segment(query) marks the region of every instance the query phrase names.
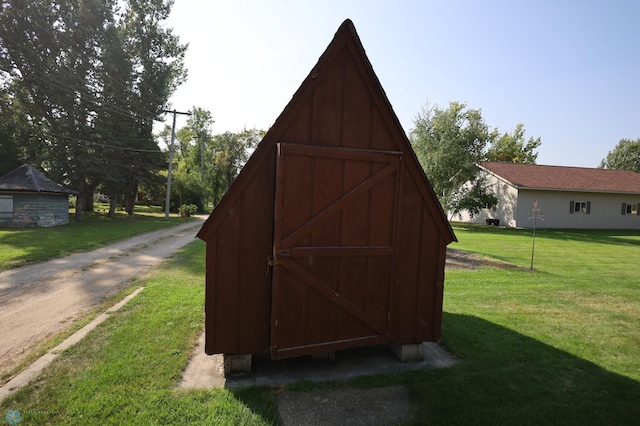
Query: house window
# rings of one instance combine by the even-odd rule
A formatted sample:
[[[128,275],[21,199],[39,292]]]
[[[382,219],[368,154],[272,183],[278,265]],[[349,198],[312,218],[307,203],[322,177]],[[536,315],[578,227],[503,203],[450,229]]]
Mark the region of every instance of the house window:
[[[581,201],[571,201],[570,204],[570,213],[573,214],[590,214],[590,204],[592,204],[588,201],[585,202]]]
[[[497,210],[497,205],[488,203],[485,203],[483,207],[483,209],[490,210],[494,212]]]
[[[633,215],[637,215],[639,214],[638,203],[622,203],[622,213],[623,215],[628,214]]]
[[[13,196],[11,195],[0,195],[0,216],[12,216],[13,214]]]

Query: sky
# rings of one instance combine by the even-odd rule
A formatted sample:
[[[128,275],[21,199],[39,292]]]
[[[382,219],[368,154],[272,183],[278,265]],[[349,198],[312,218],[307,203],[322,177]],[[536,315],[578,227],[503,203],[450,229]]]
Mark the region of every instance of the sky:
[[[188,47],[185,62],[190,77],[170,99],[172,109],[185,112],[196,106],[210,111],[215,122],[212,128],[214,134],[251,128],[268,129],[275,121],[333,38],[344,19],[352,19],[370,61],[405,131],[411,131],[415,117],[426,104],[446,109],[451,101],[464,102],[471,109],[480,109],[487,125],[502,132],[511,132],[519,122],[524,124],[527,138],[541,138],[537,164],[596,168],[622,138],[640,139],[640,2],[633,0],[541,0],[531,1],[457,0],[423,1],[339,0],[310,1],[296,0],[176,0],[167,25]],[[177,116],[178,129],[186,124],[186,116]],[[170,125],[172,117],[167,114],[165,123]]]

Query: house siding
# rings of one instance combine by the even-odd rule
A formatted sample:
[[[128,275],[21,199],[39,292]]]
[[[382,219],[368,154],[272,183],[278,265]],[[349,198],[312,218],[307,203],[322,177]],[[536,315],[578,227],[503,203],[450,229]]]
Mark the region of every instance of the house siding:
[[[473,217],[466,210],[455,215],[449,214],[450,220],[472,223],[485,224],[487,219],[499,219],[501,226],[512,227],[517,227],[518,205],[518,190],[504,181],[492,174],[486,173],[485,178],[487,182],[493,190],[499,200],[495,212],[491,209],[482,209],[478,214]]]
[[[480,213],[472,218],[467,210],[458,214],[449,216],[452,220],[470,223],[485,224],[487,219],[499,219],[501,226],[523,228],[533,228],[533,220],[530,216],[532,212],[534,202],[538,200],[538,207],[543,215],[542,220],[538,220],[536,224],[537,228],[594,229],[640,229],[640,215],[621,214],[622,203],[640,203],[640,194],[619,194],[592,192],[564,191],[518,189],[491,173],[487,173],[486,178],[499,200],[495,211],[488,209],[482,209]],[[570,213],[570,201],[585,202],[590,202],[590,214],[576,213]]]
[[[621,210],[622,203],[640,203],[640,194],[615,194],[584,192],[525,190],[520,190],[518,198],[519,211],[517,215],[516,227],[529,228],[533,227],[533,221],[528,218],[533,206],[533,202],[537,200],[539,208],[544,215],[543,220],[538,222],[537,226],[541,228],[568,228],[591,229],[640,229],[640,215],[622,215]],[[570,201],[590,202],[590,214],[576,213],[570,213]]]
[[[13,195],[13,214],[6,214],[0,215],[0,227],[46,227],[69,224],[68,201],[68,195],[52,194],[45,194],[15,193],[11,194],[3,193],[3,195]]]
[[[640,229],[640,214],[622,214],[623,204],[640,204],[640,175],[632,171],[595,169],[554,166],[543,166],[507,163],[485,162],[480,165],[487,183],[498,199],[497,210],[485,209],[472,218],[468,212],[448,216],[453,220],[474,223],[485,223],[486,219],[498,219],[501,225],[509,227],[531,228],[535,225],[531,216],[536,200],[542,217],[535,223],[538,228],[591,229]],[[579,213],[571,212],[572,201],[588,203],[589,213]]]

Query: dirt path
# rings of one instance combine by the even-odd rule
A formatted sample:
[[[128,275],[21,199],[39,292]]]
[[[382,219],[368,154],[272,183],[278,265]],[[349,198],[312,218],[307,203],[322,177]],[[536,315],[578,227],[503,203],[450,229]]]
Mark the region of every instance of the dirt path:
[[[66,329],[76,320],[89,312],[131,282],[183,246],[192,241],[202,224],[201,219],[166,229],[145,234],[89,252],[76,254],[33,265],[0,272],[0,373],[5,373],[15,366],[32,350],[48,338]]]

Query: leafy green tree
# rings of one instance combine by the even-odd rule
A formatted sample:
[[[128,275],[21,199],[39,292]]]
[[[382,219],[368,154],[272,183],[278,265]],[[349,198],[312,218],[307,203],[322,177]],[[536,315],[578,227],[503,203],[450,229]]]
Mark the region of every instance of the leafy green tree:
[[[120,17],[120,27],[123,32],[125,50],[132,65],[132,79],[134,83],[131,100],[131,105],[134,110],[140,113],[135,121],[135,126],[130,129],[130,146],[136,149],[132,155],[134,163],[126,176],[125,207],[128,213],[132,214],[139,186],[142,182],[151,186],[158,177],[158,171],[166,166],[166,158],[159,150],[153,134],[153,121],[158,118],[166,108],[169,97],[186,78],[187,72],[184,66],[184,56],[188,45],[179,44],[179,38],[169,29],[162,25],[168,18],[173,5],[173,0],[126,0],[124,10]]]
[[[266,132],[262,130],[252,129],[245,129],[239,133],[227,132],[217,135],[213,139],[213,165],[208,182],[211,182],[212,194],[214,205],[217,205],[249,158],[250,154],[260,141]]]
[[[621,170],[631,170],[640,173],[640,138],[635,140],[621,139],[614,149],[608,152],[607,156],[600,163],[599,168],[603,168]]]
[[[184,57],[186,48],[170,30],[163,27],[173,4],[173,0],[61,0],[54,2],[39,0],[28,2],[17,0],[3,0],[0,7],[0,75],[4,87],[14,89],[10,92],[11,102],[36,130],[29,142],[40,146],[34,151],[47,153],[40,165],[54,180],[65,181],[80,192],[75,219],[82,220],[82,211],[92,209],[92,193],[100,183],[112,194],[123,193],[127,212],[132,213],[139,184],[153,184],[158,177],[158,171],[166,166],[166,158],[157,145],[152,133],[153,122],[168,105],[169,97],[186,76]]]
[[[0,81],[0,154],[0,177],[25,163],[34,164],[39,164],[44,153],[38,150],[39,144],[31,142],[37,141],[42,137],[37,132],[37,127],[34,129],[30,124],[28,117],[19,113],[20,108],[14,104],[19,101],[9,93],[14,89],[5,89]]]
[[[522,123],[516,125],[512,135],[507,132],[493,139],[490,147],[486,154],[487,161],[495,161],[517,163],[536,164],[538,153],[534,151],[541,145],[541,138],[534,139],[532,136],[527,141],[525,138],[525,129]]]
[[[212,167],[213,158],[212,154],[213,148],[213,138],[211,128],[214,122],[210,112],[201,108],[193,107],[187,120],[187,125],[176,132],[176,140],[174,156],[176,166],[173,172],[171,209],[177,209],[183,204],[192,204],[197,206],[199,211],[203,211],[210,193],[205,179],[210,175],[206,172]]]
[[[442,109],[435,106],[425,106],[414,119],[415,128],[410,132],[410,140],[418,158],[437,195],[440,202],[444,209],[453,214],[465,209],[476,215],[485,204],[494,204],[498,201],[483,181],[477,163],[485,158],[486,147],[496,135],[490,132],[482,117],[480,110],[468,109],[465,103],[451,102],[448,109]]]
[[[59,181],[66,180],[80,192],[76,219],[82,220],[82,206],[95,185],[97,173],[100,169],[100,163],[91,143],[94,136],[95,113],[93,109],[96,94],[99,89],[98,74],[95,69],[100,63],[100,47],[104,45],[103,28],[109,20],[114,1],[89,0],[82,2],[68,0],[55,2],[36,1],[30,2],[11,0],[2,2],[0,25],[0,35],[2,42],[0,61],[7,72],[5,76],[16,89],[20,86],[25,90],[15,90],[11,95],[19,97],[19,103],[34,123],[38,123],[46,136],[42,141],[51,154],[45,163],[51,177]]]
[[[177,211],[182,204],[192,205],[196,205],[199,211],[203,211],[204,207],[202,204],[201,196],[204,189],[199,170],[190,163],[187,158],[179,158],[172,173],[172,179],[171,209]]]
[[[201,108],[194,107],[191,112],[191,116],[187,119],[187,124],[191,131],[196,147],[195,153],[199,160],[192,162],[200,164],[199,170],[200,174],[201,194],[200,204],[203,209],[207,201],[207,195],[205,177],[205,157],[206,145],[211,144],[212,138],[211,126],[214,122],[210,112]]]

